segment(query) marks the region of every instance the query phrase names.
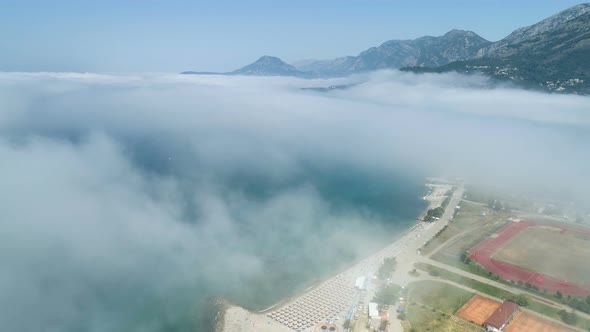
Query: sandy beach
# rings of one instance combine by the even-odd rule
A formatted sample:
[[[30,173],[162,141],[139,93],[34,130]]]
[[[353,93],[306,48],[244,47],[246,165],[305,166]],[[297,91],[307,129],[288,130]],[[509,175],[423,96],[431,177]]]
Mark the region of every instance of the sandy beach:
[[[302,293],[297,294],[275,306],[260,313],[255,313],[234,305],[227,305],[221,314],[223,322],[217,327],[217,332],[268,331],[313,331],[319,322],[330,323],[341,327],[343,321],[356,312],[358,303],[367,304],[373,297],[376,287],[372,281],[377,270],[386,257],[397,257],[403,253],[408,253],[408,247],[415,252],[414,247],[419,247],[422,242],[427,240],[426,236],[431,236],[449,220],[442,220],[436,223],[418,223],[410,229],[402,236],[379,251],[355,263],[346,270],[321,282]],[[425,198],[429,203],[427,208],[438,207],[445,197],[445,193],[451,189],[451,185],[429,185],[431,192]],[[360,276],[368,280],[364,289],[355,288],[355,282]],[[455,201],[461,197],[463,190],[459,190],[453,197]]]

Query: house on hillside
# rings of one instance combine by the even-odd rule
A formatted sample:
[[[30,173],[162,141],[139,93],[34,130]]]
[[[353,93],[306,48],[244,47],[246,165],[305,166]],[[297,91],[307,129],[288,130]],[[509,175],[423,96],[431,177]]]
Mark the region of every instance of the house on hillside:
[[[504,301],[500,307],[483,323],[483,327],[489,332],[502,332],[504,329],[516,315],[518,311],[519,306],[511,301]]]

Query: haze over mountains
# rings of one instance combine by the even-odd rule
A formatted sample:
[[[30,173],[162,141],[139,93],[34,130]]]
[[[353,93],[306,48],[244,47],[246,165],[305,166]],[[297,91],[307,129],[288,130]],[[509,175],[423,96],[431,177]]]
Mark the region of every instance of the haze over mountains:
[[[263,76],[284,76],[307,77],[311,77],[313,74],[302,71],[276,57],[270,56],[263,56],[253,63],[231,72],[225,73],[204,72],[188,71],[181,73],[184,74],[206,74],[229,75]]]
[[[455,71],[463,73],[482,73],[496,80],[513,82],[519,85],[560,92],[590,93],[590,24],[590,4],[584,3],[570,8],[530,26],[517,29],[506,37],[496,42],[491,42],[471,31],[452,30],[440,37],[425,36],[412,40],[389,40],[377,47],[372,47],[355,56],[348,56],[327,60],[307,60],[290,65],[275,57],[264,56],[255,62],[238,70],[224,74],[237,75],[315,77],[333,77],[383,69],[399,69],[416,72],[442,72]],[[183,72],[187,74],[199,74],[199,72]]]
[[[475,57],[478,51],[491,43],[473,32],[460,30],[453,30],[439,37],[426,36],[412,40],[390,40],[377,47],[373,47],[361,53],[357,56],[351,56],[329,60],[309,62],[296,65],[298,69],[322,75],[336,75],[390,68],[399,68],[409,66],[433,67],[447,64],[454,61],[469,59]]]

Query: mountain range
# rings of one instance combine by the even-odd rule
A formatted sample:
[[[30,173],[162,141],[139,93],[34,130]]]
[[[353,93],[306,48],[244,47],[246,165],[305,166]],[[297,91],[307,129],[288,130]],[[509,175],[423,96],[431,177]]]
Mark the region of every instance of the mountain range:
[[[439,37],[426,36],[412,40],[390,40],[377,47],[372,47],[356,56],[350,56],[335,59],[295,64],[300,70],[321,75],[338,75],[389,68],[398,68],[410,66],[433,67],[444,65],[456,61],[474,58],[479,50],[492,44],[472,31],[453,30]]]
[[[347,56],[329,60],[307,60],[289,65],[277,57],[264,56],[253,63],[235,71],[221,74],[232,75],[280,76],[290,76],[307,78],[318,77],[334,77],[382,69],[397,69],[419,73],[430,72],[436,73],[454,71],[466,74],[481,73],[497,81],[509,81],[518,85],[551,91],[590,94],[590,4],[584,3],[570,8],[530,26],[518,29],[499,41],[491,42],[471,31],[453,30],[439,37],[426,36],[411,40],[389,40],[379,46],[370,48],[355,56]],[[200,72],[183,72],[187,74],[195,74]]]

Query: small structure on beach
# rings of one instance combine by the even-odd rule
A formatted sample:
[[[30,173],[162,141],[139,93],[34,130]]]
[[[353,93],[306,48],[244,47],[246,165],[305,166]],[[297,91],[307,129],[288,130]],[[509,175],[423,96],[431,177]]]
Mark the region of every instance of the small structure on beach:
[[[376,319],[380,318],[378,308],[378,304],[373,302],[370,302],[368,305],[369,310],[368,311],[368,315],[370,319]]]
[[[323,322],[317,324],[313,331],[316,332],[337,332],[341,330],[334,324]]]
[[[366,277],[362,276],[357,278],[356,279],[355,284],[355,288],[362,290],[366,289],[365,285]]]

